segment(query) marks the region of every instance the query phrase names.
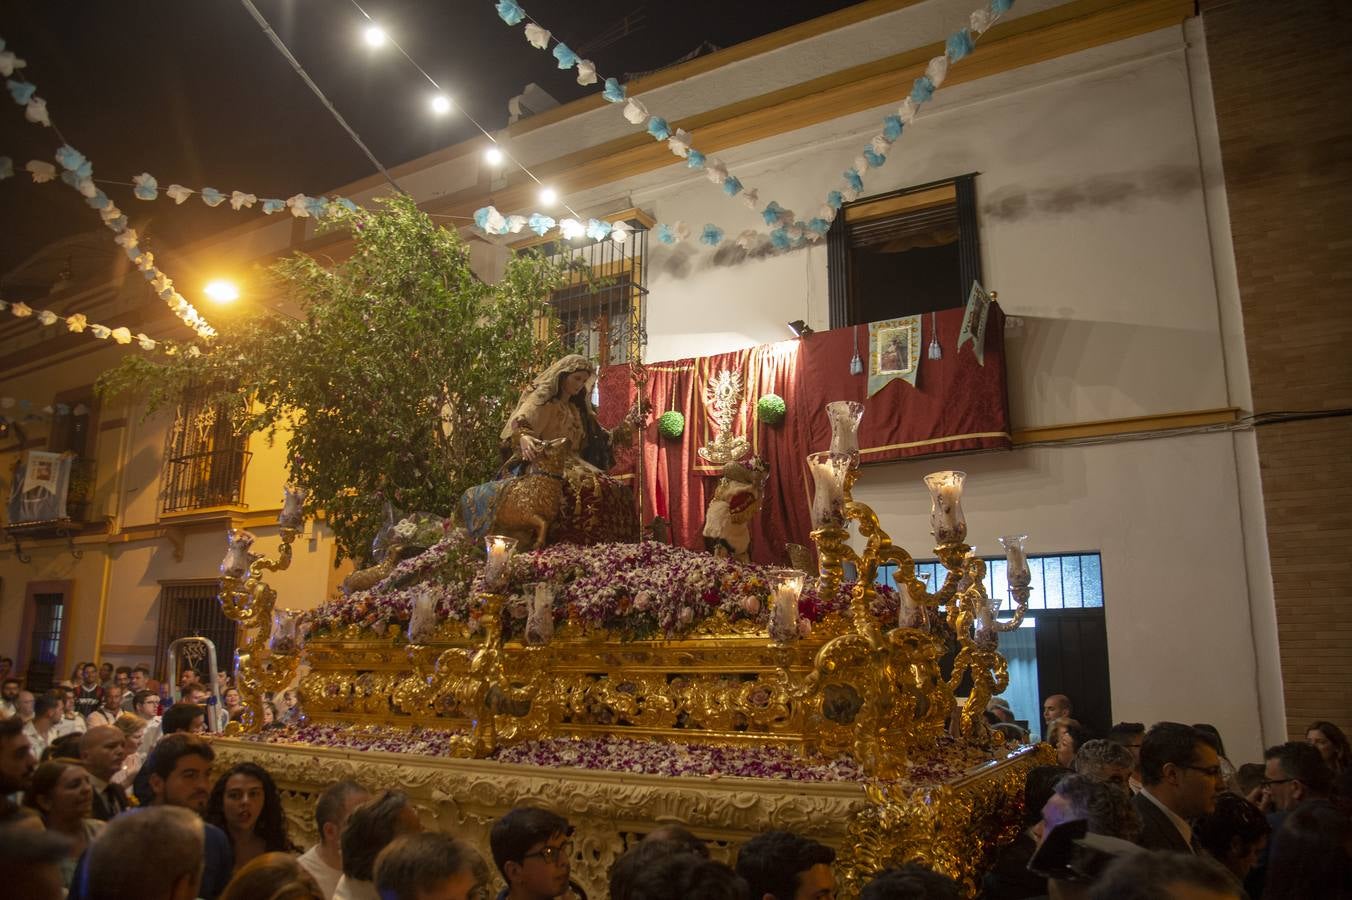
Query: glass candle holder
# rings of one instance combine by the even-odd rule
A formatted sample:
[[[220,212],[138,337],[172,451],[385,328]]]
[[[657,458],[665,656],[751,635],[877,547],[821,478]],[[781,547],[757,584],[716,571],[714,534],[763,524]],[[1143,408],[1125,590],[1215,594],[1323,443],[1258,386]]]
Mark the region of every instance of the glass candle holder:
[[[484,580],[490,589],[498,588],[505,582],[508,565],[518,544],[516,539],[500,535],[488,535],[485,539],[487,558],[484,571]]]
[[[927,590],[930,577],[929,573],[917,573],[916,578],[920,581],[922,586],[919,591],[915,591],[911,583],[904,583],[902,587],[898,615],[898,627],[928,630],[927,604],[925,603],[923,594]]]
[[[1007,580],[1010,585],[1016,587],[1026,587],[1031,579],[1031,574],[1027,559],[1025,544],[1028,534],[1002,536],[998,540],[1005,549],[1007,565]]]
[[[814,530],[825,527],[843,527],[845,520],[845,491],[846,479],[855,461],[849,454],[830,451],[809,454],[807,461],[813,479],[814,491],[811,507],[811,517]]]
[[[966,476],[964,472],[951,470],[929,474],[924,480],[931,494],[932,504],[930,517],[933,536],[939,545],[962,543],[967,535],[965,516],[961,506],[962,492]]]
[[[796,639],[799,635],[799,601],[804,584],[804,574],[796,570],[784,569],[773,573],[774,582],[770,598],[769,623],[769,635],[775,642],[784,642]]]
[[[303,522],[303,503],[306,495],[305,491],[293,485],[287,485],[284,489],[284,503],[278,518],[279,525],[284,528],[300,529]]]
[[[864,411],[864,404],[856,401],[837,401],[826,404],[825,408],[832,428],[832,435],[829,452],[851,454],[857,461],[859,452],[857,431]]]
[[[251,563],[257,557],[250,550],[251,546],[255,539],[251,533],[241,530],[231,530],[228,535],[228,548],[220,567],[220,573],[223,577],[241,579],[247,576]]]
[[[300,651],[301,643],[299,621],[299,614],[292,610],[274,610],[272,617],[272,627],[268,645],[273,654],[280,655],[293,655]]]

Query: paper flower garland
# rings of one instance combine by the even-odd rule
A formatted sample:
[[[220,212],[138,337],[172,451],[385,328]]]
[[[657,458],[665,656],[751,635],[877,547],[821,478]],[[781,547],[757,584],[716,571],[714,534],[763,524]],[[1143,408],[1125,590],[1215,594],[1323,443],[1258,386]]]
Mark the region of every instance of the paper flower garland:
[[[758,399],[756,407],[757,419],[767,425],[774,426],[782,423],[786,416],[786,403],[779,395],[773,393],[764,395]]]
[[[680,438],[683,433],[685,425],[685,419],[682,413],[673,410],[662,414],[657,421],[658,433],[665,438],[674,440]]]

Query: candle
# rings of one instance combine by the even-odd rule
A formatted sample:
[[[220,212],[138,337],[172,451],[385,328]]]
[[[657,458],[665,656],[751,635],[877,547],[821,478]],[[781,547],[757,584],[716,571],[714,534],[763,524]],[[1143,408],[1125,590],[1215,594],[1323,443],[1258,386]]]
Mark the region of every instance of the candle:
[[[961,504],[965,473],[958,471],[945,471],[928,475],[924,479],[932,497],[931,520],[932,532],[938,544],[943,545],[960,543],[966,538],[967,528]]]
[[[1006,548],[1007,580],[1011,586],[1026,586],[1031,579],[1026,550],[1024,544],[1028,536],[1026,534],[1004,536],[999,538],[1000,543]]]
[[[505,578],[507,567],[518,543],[516,539],[500,535],[488,535],[485,540],[487,552],[487,559],[484,572],[484,580],[490,588],[498,587]]]
[[[779,577],[771,596],[769,631],[771,639],[777,642],[792,640],[799,636],[799,600],[804,582],[803,574],[794,570],[785,570]]]
[[[928,626],[924,596],[928,586],[929,574],[918,574],[917,577],[921,583],[918,589],[910,582],[903,582],[898,614],[898,627],[922,629],[927,630]]]
[[[427,585],[420,585],[414,595],[408,630],[408,637],[411,642],[417,643],[427,634],[431,631],[435,624],[435,601]]]
[[[305,491],[293,485],[287,485],[284,490],[284,504],[278,519],[279,524],[284,528],[292,528],[299,529],[303,520],[303,502],[306,495]]]
[[[859,452],[857,431],[864,411],[864,404],[853,401],[836,401],[826,404],[826,410],[832,429],[832,435],[829,451],[835,453],[847,453],[857,459]]]
[[[845,481],[853,462],[848,454],[827,451],[808,455],[807,460],[814,485],[814,492],[811,508],[812,528],[817,529],[830,526],[842,527],[845,520]]]

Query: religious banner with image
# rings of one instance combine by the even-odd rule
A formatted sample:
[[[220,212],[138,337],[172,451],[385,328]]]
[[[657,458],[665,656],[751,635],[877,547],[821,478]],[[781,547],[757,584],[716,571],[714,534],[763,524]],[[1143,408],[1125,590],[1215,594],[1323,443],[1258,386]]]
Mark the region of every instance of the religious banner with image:
[[[66,504],[72,457],[67,454],[30,450],[25,461],[16,472],[13,489],[8,506],[8,517],[11,524],[64,519],[67,515]]]
[[[973,342],[973,351],[979,363],[984,367],[985,336],[989,312],[993,297],[979,283],[974,281],[965,309],[961,328],[957,344],[958,349],[969,340]]]
[[[921,316],[914,316],[886,320],[869,324],[869,351],[868,396],[872,396],[893,380],[900,378],[915,386],[919,363]]]

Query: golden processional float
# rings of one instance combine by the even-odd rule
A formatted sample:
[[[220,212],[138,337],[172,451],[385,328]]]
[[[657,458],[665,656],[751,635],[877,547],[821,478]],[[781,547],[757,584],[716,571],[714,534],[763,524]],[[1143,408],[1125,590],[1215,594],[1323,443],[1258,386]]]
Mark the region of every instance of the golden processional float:
[[[281,545],[275,559],[254,554],[248,533],[233,532],[220,579],[221,608],[244,629],[235,674],[247,711],[217,748],[224,766],[248,758],[265,764],[284,789],[295,833],[309,834],[314,796],[341,777],[409,792],[427,824],[465,837],[486,853],[489,824],[513,805],[532,803],[556,809],[576,826],[573,877],[590,893],[604,895],[608,867],[627,846],[658,824],[679,822],[710,842],[714,857],[731,862],[740,843],[767,828],[793,829],[836,847],[841,896],[854,897],[873,871],[916,860],[974,886],[996,847],[1019,832],[1026,770],[1052,761],[1049,747],[1010,746],[983,718],[989,700],[1009,684],[997,636],[1020,626],[1031,589],[1023,535],[1004,538],[1013,617],[1003,620],[984,587],[985,564],[966,542],[962,471],[928,475],[934,553],[947,574],[931,592],[908,551],[894,544],[871,507],[851,497],[859,466],[857,431],[863,404],[830,403],[831,449],[810,455],[812,534],[820,558],[816,574],[742,564],[652,542],[567,549],[576,558],[600,559],[609,583],[625,581],[624,558],[636,570],[677,554],[691,573],[671,581],[674,594],[715,581],[725,596],[701,616],[687,604],[673,613],[674,628],[639,637],[615,623],[648,615],[663,604],[651,591],[620,599],[600,624],[550,578],[530,583],[547,551],[517,554],[513,539],[490,535],[478,558],[463,566],[436,558],[459,534],[404,562],[384,565],[368,589],[329,601],[309,622],[280,609],[264,575],[287,568],[302,521],[303,496],[289,488],[280,518]],[[262,731],[263,698],[296,682],[305,726]],[[883,564],[893,564],[896,592],[874,583]],[[802,615],[811,598],[819,613],[815,622]],[[666,767],[659,775],[644,762],[660,757]]]

